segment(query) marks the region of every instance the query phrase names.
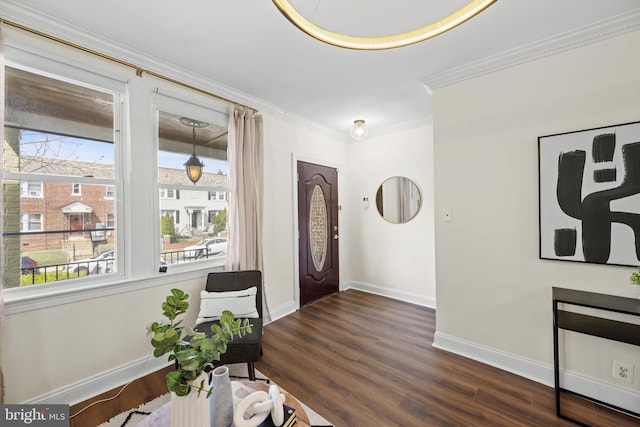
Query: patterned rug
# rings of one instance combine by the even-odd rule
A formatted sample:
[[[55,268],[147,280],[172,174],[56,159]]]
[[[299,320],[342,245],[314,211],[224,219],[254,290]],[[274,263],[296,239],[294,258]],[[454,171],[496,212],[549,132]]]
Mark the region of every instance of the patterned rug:
[[[134,427],[152,412],[170,401],[170,395],[167,393],[134,409],[122,413],[114,417],[108,421],[97,427]],[[302,402],[300,402],[308,417],[312,427],[333,427],[332,424]],[[229,365],[229,372],[231,380],[237,380],[248,379],[246,364],[236,364],[234,365]],[[270,384],[275,384],[260,371],[256,370],[256,380],[260,381],[264,381]]]

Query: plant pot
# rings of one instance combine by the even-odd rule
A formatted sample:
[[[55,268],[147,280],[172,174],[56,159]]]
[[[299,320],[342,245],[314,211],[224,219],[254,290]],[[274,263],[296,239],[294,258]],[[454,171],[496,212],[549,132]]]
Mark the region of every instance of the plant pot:
[[[208,375],[203,371],[192,383],[199,385],[204,380],[205,391],[198,393],[195,385],[189,394],[185,396],[178,396],[173,392],[171,392],[171,427],[210,427],[210,418],[209,399],[207,399],[207,394],[209,387]]]

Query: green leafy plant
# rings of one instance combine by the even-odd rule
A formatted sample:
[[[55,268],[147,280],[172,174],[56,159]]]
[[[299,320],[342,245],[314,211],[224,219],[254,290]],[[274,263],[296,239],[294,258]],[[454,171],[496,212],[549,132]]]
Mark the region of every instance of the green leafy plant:
[[[224,311],[218,324],[213,324],[211,328],[213,333],[209,338],[204,332],[195,332],[188,334],[179,317],[186,312],[189,307],[188,299],[189,295],[179,289],[173,288],[170,294],[162,304],[163,315],[168,319],[168,323],[153,322],[148,329],[152,334],[151,343],[154,348],[154,357],[161,357],[169,352],[169,361],[175,361],[176,370],[168,373],[166,377],[168,389],[179,396],[186,396],[194,387],[199,395],[204,389],[204,380],[199,384],[192,383],[205,369],[213,367],[213,363],[220,360],[220,355],[226,352],[228,343],[233,341],[234,336],[241,337],[252,332],[252,327],[248,319],[235,319],[233,314],[229,311]],[[212,392],[209,390],[207,397]]]
[[[631,283],[640,286],[640,272],[633,272],[630,278]]]

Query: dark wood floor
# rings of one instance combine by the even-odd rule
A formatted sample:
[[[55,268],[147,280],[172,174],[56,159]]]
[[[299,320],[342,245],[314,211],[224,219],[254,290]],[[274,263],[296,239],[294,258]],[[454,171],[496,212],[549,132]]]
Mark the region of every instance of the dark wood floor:
[[[263,341],[264,355],[256,365],[259,370],[338,427],[410,426],[571,426],[576,424],[556,418],[552,388],[483,364],[432,347],[435,324],[435,310],[363,292],[349,290],[324,299],[266,326]],[[134,382],[115,400],[98,404],[72,419],[71,427],[94,427],[121,412],[135,407],[165,392],[164,372]],[[562,408],[594,426],[639,426],[639,421],[603,409],[588,402],[567,398]],[[90,402],[106,396],[98,397],[70,408],[73,414]]]

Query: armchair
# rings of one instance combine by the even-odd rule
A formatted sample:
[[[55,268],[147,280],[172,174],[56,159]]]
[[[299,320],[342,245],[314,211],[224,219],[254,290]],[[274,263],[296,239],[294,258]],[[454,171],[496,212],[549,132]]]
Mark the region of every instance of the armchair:
[[[262,353],[261,343],[263,322],[262,313],[262,276],[259,270],[245,270],[243,271],[233,271],[213,272],[208,274],[205,290],[202,294],[202,301],[195,330],[206,333],[209,337],[211,333],[211,324],[217,321],[207,317],[213,306],[217,305],[221,308],[231,310],[237,318],[248,318],[253,328],[252,333],[241,337],[234,337],[233,341],[228,343],[227,350],[221,357],[220,364],[247,363],[248,376],[250,380],[255,380],[255,373],[254,362],[259,360]]]

